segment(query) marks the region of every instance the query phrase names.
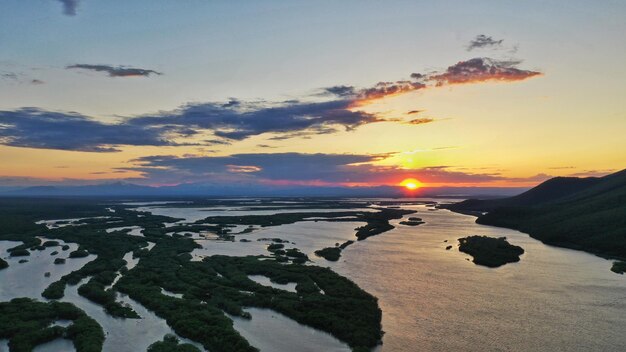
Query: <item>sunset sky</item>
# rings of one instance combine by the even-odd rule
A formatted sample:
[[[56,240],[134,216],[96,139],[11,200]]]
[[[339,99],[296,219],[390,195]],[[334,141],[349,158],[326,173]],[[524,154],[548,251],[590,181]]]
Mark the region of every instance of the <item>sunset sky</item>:
[[[397,185],[412,177],[427,186],[488,186],[529,187],[553,176],[572,175],[578,176],[601,175],[626,167],[626,20],[626,1],[276,1],[136,0],[3,0],[0,4],[0,187],[57,184],[92,184],[121,180],[144,185],[174,185],[184,183],[362,186]]]

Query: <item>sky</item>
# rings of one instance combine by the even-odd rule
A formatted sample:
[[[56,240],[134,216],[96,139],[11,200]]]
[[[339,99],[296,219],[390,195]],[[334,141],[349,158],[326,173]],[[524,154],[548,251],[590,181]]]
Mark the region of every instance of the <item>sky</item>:
[[[553,176],[598,176],[626,168],[626,40],[626,1],[314,1],[98,0],[3,0],[0,4],[0,186],[24,186],[57,184],[93,184],[120,181],[156,186],[190,183],[259,185],[354,186],[398,185],[410,177],[429,187],[529,187]]]

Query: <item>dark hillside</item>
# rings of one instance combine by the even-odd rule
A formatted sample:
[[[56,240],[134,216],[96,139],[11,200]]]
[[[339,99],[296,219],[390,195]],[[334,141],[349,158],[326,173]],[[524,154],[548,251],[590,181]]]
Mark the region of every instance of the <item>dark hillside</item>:
[[[546,243],[571,248],[583,250],[603,256],[618,258],[626,258],[626,170],[621,171],[601,178],[557,178],[549,180],[526,192],[514,197],[495,200],[471,200],[447,206],[450,210],[462,212],[478,211],[489,212],[478,217],[477,223],[518,229]]]

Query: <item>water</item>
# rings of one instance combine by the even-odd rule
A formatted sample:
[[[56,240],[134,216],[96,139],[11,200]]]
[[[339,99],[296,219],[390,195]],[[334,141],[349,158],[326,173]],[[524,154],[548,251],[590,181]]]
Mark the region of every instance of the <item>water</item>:
[[[41,294],[48,285],[60,279],[61,277],[79,269],[87,263],[95,259],[96,255],[90,255],[83,258],[68,258],[69,253],[77,249],[79,245],[72,243],[67,243],[71,249],[64,251],[61,250],[61,246],[53,247],[48,247],[41,251],[37,250],[30,251],[30,256],[20,257],[9,257],[6,250],[21,244],[23,242],[7,241],[0,241],[0,255],[9,263],[9,267],[0,271],[0,301],[9,301],[14,298],[23,297],[27,297],[37,299],[42,299]],[[55,265],[53,263],[56,258],[66,258],[66,263]],[[56,250],[60,253],[54,256],[50,254]],[[29,261],[25,263],[18,263],[24,259]],[[47,271],[51,274],[47,277],[44,275]],[[66,244],[62,241],[58,241],[61,245]],[[42,241],[47,240],[42,237]]]
[[[348,211],[355,211],[370,212],[374,209],[368,208],[325,209],[321,208],[303,209],[292,209],[288,208],[277,210],[276,209],[270,210],[256,209],[252,210],[241,207],[217,207],[193,208],[181,207],[183,208],[152,206],[137,207],[134,210],[145,212],[149,212],[155,215],[167,216],[175,218],[180,218],[185,219],[185,222],[194,222],[208,217],[217,216],[233,216],[256,215],[271,215],[281,213],[328,213]]]
[[[253,281],[261,285],[296,293],[296,289],[297,283],[293,282],[289,282],[285,284],[281,284],[272,282],[269,277],[261,275],[249,275],[248,278]]]
[[[134,311],[138,313],[141,319],[122,319],[113,317],[105,313],[102,307],[93,303],[77,293],[78,287],[89,280],[89,277],[81,281],[77,286],[68,286],[65,291],[65,297],[61,300],[72,303],[83,310],[100,324],[105,332],[105,339],[103,351],[108,352],[126,352],[145,351],[152,343],[162,340],[163,336],[167,334],[171,334],[176,335],[174,331],[167,325],[166,321],[160,318],[137,302],[127,296],[122,294],[118,294],[118,301],[131,307]],[[180,341],[186,343],[192,343],[202,351],[205,351],[201,345],[179,337]]]
[[[547,246],[518,231],[475,224],[475,218],[443,210],[428,211],[422,206],[416,206],[420,213],[413,215],[423,218],[427,223],[416,227],[397,225],[396,229],[381,235],[368,238],[365,245],[348,247],[340,261],[332,266],[334,270],[354,280],[359,286],[379,298],[379,303],[383,311],[383,328],[386,332],[380,351],[626,351],[626,345],[626,278],[608,271],[612,262],[583,252]],[[474,234],[507,237],[510,243],[523,247],[526,251],[520,262],[493,269],[478,266],[466,260],[469,256],[457,250],[457,239]],[[451,251],[444,250],[447,244],[454,245]]]
[[[419,212],[413,215],[421,218],[427,223],[414,227],[399,225],[400,220],[393,220],[396,229],[346,247],[339,262],[330,262],[315,256],[313,251],[355,238],[354,229],[364,223],[311,221],[257,229],[251,233],[236,235],[236,241],[198,241],[204,248],[193,252],[197,259],[204,255],[223,254],[228,255],[269,254],[265,248],[270,242],[256,241],[260,238],[280,238],[294,243],[285,246],[299,248],[319,265],[326,266],[351,279],[368,292],[378,297],[383,314],[384,343],[376,352],[411,351],[626,351],[626,277],[610,272],[611,262],[583,252],[547,246],[518,231],[475,224],[473,217],[427,207],[404,205]],[[349,351],[346,345],[327,334],[305,326],[271,310],[248,308],[253,320],[234,318],[234,327],[255,346],[264,351]],[[120,296],[120,300],[127,302],[142,316],[142,320],[123,320],[110,317],[98,306],[77,295],[75,287],[69,286],[64,300],[74,303],[98,321],[108,332],[105,351],[142,350],[172,331],[165,322],[128,297]],[[20,296],[39,296],[45,285],[38,283],[44,272],[55,268],[47,249],[27,257],[36,267],[16,263],[20,258],[9,258],[10,268],[0,271],[0,301]],[[509,242],[525,249],[520,262],[493,269],[478,266],[467,260],[472,257],[458,251],[458,238],[476,234],[508,238]],[[157,214],[192,219],[208,217],[210,213],[202,209],[153,207]],[[257,283],[291,291],[293,286],[271,283],[267,277],[252,277]],[[0,242],[0,253],[20,243]],[[57,267],[69,269],[68,264],[90,258],[73,259]],[[125,257],[132,268],[137,262],[130,253]],[[220,211],[220,215],[234,215],[235,211]],[[59,339],[51,345],[66,343]],[[244,237],[252,242],[239,242]],[[258,213],[250,211],[239,215]],[[0,341],[0,350],[6,341]]]
[[[143,232],[143,228],[139,226],[126,226],[122,227],[114,227],[106,229],[106,233],[110,233],[116,231],[121,231],[130,230],[126,232],[128,233],[126,234],[133,236],[144,237]]]
[[[324,266],[329,262],[314,255],[314,251],[327,247],[333,247],[336,243],[340,244],[348,240],[356,240],[355,233],[355,228],[364,225],[364,222],[347,222],[303,221],[298,223],[261,228],[247,234],[235,235],[235,242],[214,240],[200,240],[196,241],[204,248],[194,250],[192,254],[195,260],[201,260],[204,256],[219,255],[239,256],[254,255],[270,255],[266,248],[272,241],[257,241],[266,238],[279,238],[290,242],[284,244],[286,248],[297,248],[302,252],[308,255],[311,260],[319,265]],[[240,242],[240,239],[247,239],[251,242]]]
[[[281,314],[268,309],[252,308],[244,309],[251,314],[252,318],[251,320],[231,316],[235,329],[255,347],[262,352],[291,352],[295,351],[302,352],[349,352],[350,348],[344,343],[338,340],[331,335],[302,325],[291,319]]]

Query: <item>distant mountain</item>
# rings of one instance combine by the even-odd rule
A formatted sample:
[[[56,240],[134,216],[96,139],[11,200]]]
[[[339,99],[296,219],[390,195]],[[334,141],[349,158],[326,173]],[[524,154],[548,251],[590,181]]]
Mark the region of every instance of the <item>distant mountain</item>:
[[[626,259],[626,169],[600,178],[553,178],[522,194],[508,198],[489,200],[470,199],[459,203],[443,206],[451,210],[466,213],[487,213],[478,216],[476,223],[518,229],[546,243],[564,247],[583,250],[603,256]]]
[[[3,192],[0,188],[0,196],[57,197],[61,196],[130,197],[190,197],[195,196],[218,197],[289,197],[293,196],[318,197],[405,197],[409,196],[422,197],[449,197],[453,198],[475,196],[488,197],[501,196],[508,196],[519,193],[525,190],[520,188],[485,188],[458,187],[426,188],[408,194],[404,188],[389,186],[363,187],[330,187],[308,186],[285,186],[242,184],[220,185],[204,184],[182,184],[174,186],[165,186],[159,187],[145,186],[122,182],[111,183],[80,186],[38,186],[19,189],[11,189]]]
[[[507,207],[536,206],[558,201],[559,200],[574,193],[584,190],[601,182],[601,179],[592,177],[587,178],[565,177],[556,177],[546,181],[531,189],[516,196],[498,199],[470,199],[446,207],[452,210],[467,212],[484,212],[493,210],[500,207]]]

